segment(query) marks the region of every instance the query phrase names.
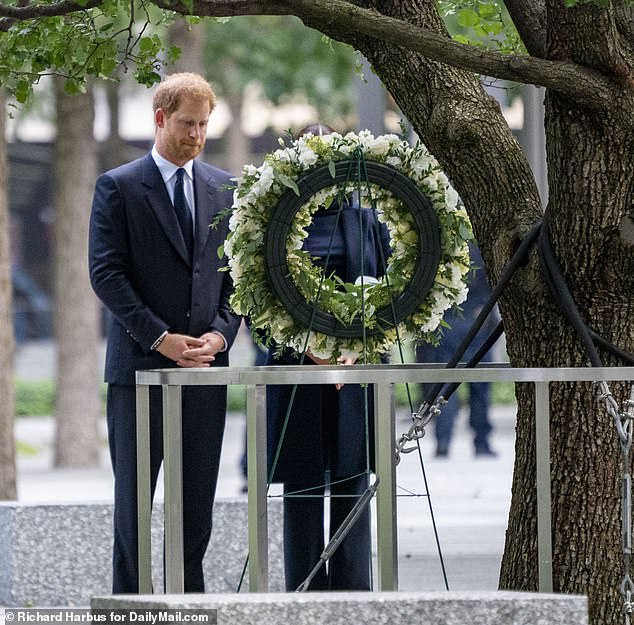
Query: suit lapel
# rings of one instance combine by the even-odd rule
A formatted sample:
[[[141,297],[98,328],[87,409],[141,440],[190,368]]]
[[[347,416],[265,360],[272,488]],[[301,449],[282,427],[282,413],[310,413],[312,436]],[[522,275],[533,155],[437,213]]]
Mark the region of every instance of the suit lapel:
[[[196,205],[195,216],[195,241],[194,256],[195,258],[202,254],[214,230],[211,226],[214,217],[219,209],[216,190],[200,165],[194,160],[194,188]]]
[[[167,237],[177,252],[189,266],[190,264],[189,256],[186,246],[175,212],[164,182],[160,173],[151,155],[149,153],[145,160],[143,170],[143,183],[147,189],[146,198],[157,218]]]

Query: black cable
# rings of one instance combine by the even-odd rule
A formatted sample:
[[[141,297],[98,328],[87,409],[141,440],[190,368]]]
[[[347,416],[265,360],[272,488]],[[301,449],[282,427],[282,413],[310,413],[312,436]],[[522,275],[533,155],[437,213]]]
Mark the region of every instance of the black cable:
[[[630,366],[634,366],[634,355],[613,344],[588,326],[581,315],[567,284],[551,245],[547,228],[540,219],[532,228],[523,240],[506,267],[501,277],[483,308],[447,364],[445,368],[455,368],[477,334],[519,265],[523,263],[532,244],[537,240],[541,271],[555,301],[577,333],[592,366],[597,367],[604,366],[596,346],[598,346],[620,359]],[[437,382],[426,395],[424,404],[419,411],[426,405],[431,407],[441,393],[445,399],[449,399],[461,383],[446,384]],[[501,334],[503,330],[501,321],[480,348],[464,367],[474,368]]]
[[[577,333],[585,349],[593,367],[602,367],[602,361],[590,334],[588,327],[582,317],[571,294],[551,246],[547,227],[543,227],[538,238],[538,251],[542,270],[555,300]]]
[[[470,360],[465,364],[464,368],[474,368],[478,365],[480,361],[489,350],[493,346],[503,333],[504,329],[503,322],[500,321],[479,348]],[[446,383],[439,394],[446,400],[448,400],[461,384],[461,382]],[[436,401],[438,394],[432,398],[428,397],[427,401],[430,405]]]
[[[607,340],[591,328],[588,329],[594,343],[624,361],[628,366],[634,366],[634,355],[623,350]]]
[[[519,266],[524,263],[529,250],[539,234],[542,223],[540,219],[531,229],[522,241],[505,268],[503,273],[485,304],[467,333],[446,365],[446,369],[455,368],[490,314],[503,291]],[[431,406],[444,388],[444,383],[440,382],[434,384],[425,396],[425,403]],[[471,368],[478,364],[480,359],[489,350],[487,349],[482,354],[479,359],[467,367]],[[444,395],[445,399],[449,399],[450,395]],[[455,392],[455,387],[451,392]]]

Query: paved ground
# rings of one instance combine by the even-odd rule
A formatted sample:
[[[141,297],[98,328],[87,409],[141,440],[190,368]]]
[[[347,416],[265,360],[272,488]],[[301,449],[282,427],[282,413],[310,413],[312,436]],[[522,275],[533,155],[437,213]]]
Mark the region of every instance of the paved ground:
[[[432,521],[432,509],[449,588],[453,590],[496,590],[509,506],[514,450],[514,408],[497,406],[492,412],[494,427],[492,445],[499,454],[495,459],[475,459],[465,415],[460,418],[449,459],[436,459],[433,454],[434,447],[433,432],[423,439],[421,445],[428,491],[425,491],[420,459],[416,453],[405,456],[398,468],[399,581],[401,590],[437,590],[446,588]],[[16,435],[19,442],[30,448],[31,453],[20,453],[18,459],[18,482],[19,500],[26,502],[80,501],[112,501],[112,481],[105,439],[100,467],[92,470],[56,470],[52,468],[52,447],[54,424],[51,418],[21,418],[17,420]],[[228,417],[217,497],[239,497],[243,483],[239,467],[244,435],[244,415],[233,414]],[[29,345],[18,354],[17,368],[19,377],[50,377],[52,363],[52,345]],[[248,348],[242,342],[234,364],[250,364]],[[401,417],[397,424],[397,436],[408,428],[407,417]]]

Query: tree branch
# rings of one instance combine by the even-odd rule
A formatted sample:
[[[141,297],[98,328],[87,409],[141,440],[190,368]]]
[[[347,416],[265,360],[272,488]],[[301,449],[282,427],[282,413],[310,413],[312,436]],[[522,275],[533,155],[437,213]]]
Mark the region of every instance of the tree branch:
[[[631,110],[634,97],[634,89],[626,87],[598,71],[571,62],[546,60],[535,56],[503,55],[495,52],[480,50],[454,41],[432,30],[418,27],[408,22],[386,16],[373,9],[363,9],[346,0],[193,0],[191,11],[194,15],[223,17],[240,15],[271,14],[296,15],[307,25],[320,30],[332,37],[348,43],[362,35],[385,41],[418,53],[426,57],[467,71],[526,84],[533,84],[545,87],[596,109],[614,108],[615,102],[623,102],[622,106]],[[181,0],[170,4],[168,0],[154,0],[159,6],[181,12],[188,12]]]
[[[504,3],[523,42],[529,54],[541,58],[546,58],[547,40],[546,36],[547,30],[547,18],[545,0],[532,0],[530,3],[523,0],[504,0]]]
[[[14,25],[20,21],[45,17],[52,17],[61,16],[97,7],[102,3],[102,0],[89,0],[85,5],[81,5],[76,2],[68,0],[64,0],[51,4],[31,4],[25,3],[18,6],[8,6],[4,4],[0,4],[0,32],[6,32]]]
[[[80,4],[76,2],[68,0],[63,0],[52,4],[27,4],[19,6],[9,6],[4,4],[0,4],[0,17],[18,21],[43,17],[52,17],[64,15],[97,7],[102,3],[102,0],[89,0],[84,4]]]

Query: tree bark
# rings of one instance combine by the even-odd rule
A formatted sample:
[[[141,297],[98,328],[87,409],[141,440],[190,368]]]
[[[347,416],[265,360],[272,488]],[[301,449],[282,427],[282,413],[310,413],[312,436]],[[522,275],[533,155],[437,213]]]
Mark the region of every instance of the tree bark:
[[[57,381],[55,465],[59,467],[86,467],[98,465],[100,446],[98,420],[103,414],[100,396],[101,363],[98,347],[100,343],[98,302],[90,287],[87,263],[88,226],[92,193],[96,171],[96,158],[97,148],[93,133],[93,107],[92,90],[78,96],[69,96],[64,93],[62,80],[55,80],[55,87],[58,133],[55,145],[54,197],[55,217],[55,326],[57,346]]]
[[[0,490],[0,500],[13,500],[17,498],[14,424],[15,414],[14,357],[15,348],[13,319],[11,265],[12,267],[9,236],[10,218],[8,200],[8,186],[7,153],[5,137],[6,103],[4,93],[0,91],[0,343],[3,347],[0,351],[0,411]]]
[[[590,66],[532,56],[500,54],[458,43],[430,28],[424,27],[417,19],[420,4],[421,15],[433,8],[427,0],[416,3],[407,2],[409,19],[394,18],[400,12],[393,9],[391,0],[368,1],[328,0],[199,0],[192,0],[192,5],[181,1],[152,0],[159,7],[202,16],[271,15],[296,15],[307,25],[354,46],[358,37],[391,44],[394,55],[400,49],[419,53],[431,59],[465,70],[502,79],[554,89],[571,97],[585,100],[588,105],[602,111],[609,109],[622,116],[622,122],[631,122],[631,111],[634,104],[634,91],[631,79],[627,91],[604,74]]]

